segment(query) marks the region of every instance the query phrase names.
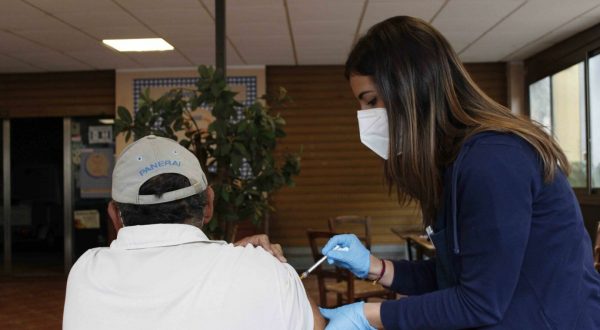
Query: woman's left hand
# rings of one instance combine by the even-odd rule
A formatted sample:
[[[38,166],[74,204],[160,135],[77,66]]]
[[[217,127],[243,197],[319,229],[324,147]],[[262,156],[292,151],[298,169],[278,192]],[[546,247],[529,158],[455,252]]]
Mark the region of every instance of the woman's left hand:
[[[287,260],[284,256],[282,248],[280,244],[275,244],[271,243],[268,236],[264,234],[256,235],[246,237],[234,243],[234,246],[245,246],[250,244],[256,247],[260,246],[261,247],[282,262],[287,262]]]
[[[319,308],[322,315],[329,320],[326,330],[376,330],[376,328],[372,327],[366,318],[364,312],[364,301],[351,304],[332,309]]]

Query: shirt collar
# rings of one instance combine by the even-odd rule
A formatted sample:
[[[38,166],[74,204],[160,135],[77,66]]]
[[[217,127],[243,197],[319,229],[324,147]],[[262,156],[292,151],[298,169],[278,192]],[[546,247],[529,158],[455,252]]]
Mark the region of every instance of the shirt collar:
[[[225,244],[227,243],[223,241],[215,241],[209,240],[205,234],[198,228],[192,225],[184,224],[154,224],[150,225],[127,226],[122,228],[118,231],[117,238],[110,245],[110,249],[138,249],[179,245],[189,243],[199,242]]]

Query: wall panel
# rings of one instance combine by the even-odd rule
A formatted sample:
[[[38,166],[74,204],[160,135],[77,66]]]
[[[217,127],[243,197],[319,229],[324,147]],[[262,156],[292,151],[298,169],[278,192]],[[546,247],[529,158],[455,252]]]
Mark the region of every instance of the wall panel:
[[[115,106],[115,71],[87,71],[85,72],[37,73],[19,74],[0,74],[0,115],[4,117],[16,118],[29,117],[59,117],[82,116],[114,116]]]
[[[283,109],[278,109],[287,122],[286,131],[288,135],[279,146],[278,151],[297,151],[303,148],[302,169],[295,188],[285,188],[272,197],[277,211],[271,217],[271,239],[287,246],[307,246],[306,228],[326,229],[328,217],[345,214],[367,215],[373,217],[373,244],[401,244],[400,240],[388,229],[393,226],[418,230],[420,226],[420,215],[415,205],[400,208],[394,195],[390,196],[384,183],[381,159],[360,143],[356,115],[358,104],[352,95],[341,66],[268,66],[267,71],[267,93],[276,93],[280,85],[286,88],[293,102]],[[484,91],[503,105],[507,102],[506,67],[504,63],[479,63],[468,66],[468,70]]]

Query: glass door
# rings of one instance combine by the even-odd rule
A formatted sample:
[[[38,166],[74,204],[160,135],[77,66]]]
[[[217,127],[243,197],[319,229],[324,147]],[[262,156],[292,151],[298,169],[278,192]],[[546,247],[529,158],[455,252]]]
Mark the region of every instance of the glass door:
[[[64,256],[63,185],[63,118],[27,118],[27,119],[10,119],[10,218],[11,266],[13,274],[43,275],[64,274]]]
[[[116,235],[106,212],[111,193],[111,180],[114,163],[115,142],[112,129],[114,122],[111,118],[35,118],[3,120],[0,126],[0,145],[2,149],[2,178],[0,182],[1,209],[0,214],[0,250],[4,273],[16,275],[66,275],[78,257],[90,248],[108,245]]]

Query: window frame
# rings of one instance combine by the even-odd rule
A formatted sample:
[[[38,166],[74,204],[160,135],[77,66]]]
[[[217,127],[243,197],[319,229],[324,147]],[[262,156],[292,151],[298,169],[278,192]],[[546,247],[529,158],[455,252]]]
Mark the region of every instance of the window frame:
[[[590,83],[590,69],[589,62],[590,58],[600,54],[600,37],[597,41],[587,45],[582,49],[580,48],[560,58],[556,58],[553,53],[560,52],[558,46],[565,45],[560,44],[546,51],[551,54],[540,54],[526,60],[526,66],[531,66],[531,70],[527,73],[525,88],[527,88],[526,95],[526,115],[531,119],[531,101],[529,95],[529,86],[534,83],[549,76],[550,84],[550,115],[552,126],[554,126],[554,103],[552,86],[553,82],[552,77],[559,72],[579,63],[583,62],[584,66],[585,116],[585,140],[586,152],[585,156],[586,164],[586,187],[581,187],[573,188],[580,203],[598,205],[600,205],[600,187],[593,187],[592,174],[591,130]],[[592,29],[600,32],[600,25]]]
[[[591,94],[590,85],[590,67],[589,63],[591,58],[596,56],[600,56],[600,46],[599,48],[586,52],[585,66],[586,64],[585,77],[585,87],[586,125],[586,170],[588,175],[587,180],[587,190],[588,195],[598,195],[600,199],[600,187],[593,187],[592,166],[592,151],[591,120],[591,110],[590,92]]]

